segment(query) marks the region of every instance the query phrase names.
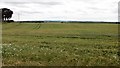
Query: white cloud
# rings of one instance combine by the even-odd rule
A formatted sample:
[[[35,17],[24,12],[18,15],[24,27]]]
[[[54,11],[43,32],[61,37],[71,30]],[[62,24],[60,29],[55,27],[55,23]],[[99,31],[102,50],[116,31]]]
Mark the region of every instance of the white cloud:
[[[94,21],[117,21],[118,14],[117,10],[118,12],[118,4],[119,0],[24,0],[24,3],[23,0],[5,0],[3,1],[4,0],[0,1],[0,8],[7,7],[5,8],[9,8],[14,11],[14,14],[12,19],[17,20],[18,20],[18,19],[20,15],[20,20],[76,20],[89,21],[87,20]]]

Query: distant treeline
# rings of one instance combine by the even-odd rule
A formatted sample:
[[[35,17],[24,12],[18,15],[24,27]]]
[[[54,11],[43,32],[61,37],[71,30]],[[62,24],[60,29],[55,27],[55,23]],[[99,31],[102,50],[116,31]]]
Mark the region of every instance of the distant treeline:
[[[93,21],[14,21],[17,23],[107,23],[116,24],[120,24],[120,22],[105,22]]]

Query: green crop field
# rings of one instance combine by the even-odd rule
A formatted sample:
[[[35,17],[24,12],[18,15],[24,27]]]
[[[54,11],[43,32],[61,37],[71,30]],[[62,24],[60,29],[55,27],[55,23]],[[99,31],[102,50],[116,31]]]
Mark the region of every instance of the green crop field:
[[[2,48],[3,62],[3,66],[9,66],[13,65],[18,66],[114,66],[119,65],[119,58],[117,54],[118,52],[118,24],[107,24],[101,23],[103,24],[97,23],[52,23],[4,23],[6,24],[2,24],[2,44],[3,50]]]

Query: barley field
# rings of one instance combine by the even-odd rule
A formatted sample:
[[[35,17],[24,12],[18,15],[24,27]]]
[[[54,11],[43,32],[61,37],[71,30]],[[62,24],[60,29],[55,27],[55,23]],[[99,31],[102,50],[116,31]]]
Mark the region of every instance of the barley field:
[[[2,50],[3,62],[3,66],[115,66],[119,65],[119,58],[117,54],[118,52],[118,24],[111,24],[101,23],[103,24],[97,23],[5,23],[3,24],[2,25]]]

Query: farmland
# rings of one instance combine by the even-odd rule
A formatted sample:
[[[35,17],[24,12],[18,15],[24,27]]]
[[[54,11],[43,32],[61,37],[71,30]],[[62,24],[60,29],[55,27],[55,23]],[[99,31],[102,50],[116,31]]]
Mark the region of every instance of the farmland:
[[[110,65],[114,66],[119,65],[119,59],[117,54],[118,50],[118,24],[109,24],[101,23],[103,24],[97,23],[85,23],[87,24],[81,23],[4,23],[6,24],[2,24],[2,44],[3,50],[2,48],[3,64],[5,66],[9,66],[13,65],[18,66],[112,66]]]

